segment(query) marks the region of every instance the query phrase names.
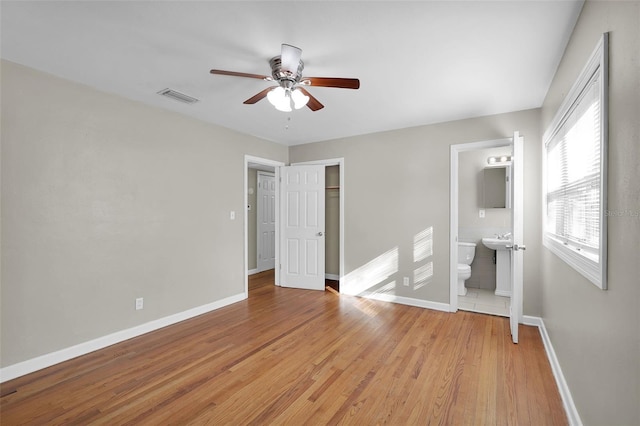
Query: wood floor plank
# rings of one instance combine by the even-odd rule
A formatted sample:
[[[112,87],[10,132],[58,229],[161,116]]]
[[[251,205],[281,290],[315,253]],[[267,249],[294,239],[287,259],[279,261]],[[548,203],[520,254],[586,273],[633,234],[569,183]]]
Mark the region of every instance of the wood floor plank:
[[[2,384],[0,388],[0,414],[3,425],[40,424],[56,425],[71,424],[234,424],[277,425],[306,424],[412,424],[563,425],[568,423],[540,336],[536,328],[520,326],[521,342],[515,346],[510,340],[508,319],[465,312],[453,314],[341,295],[335,291],[320,292],[281,288],[273,285],[273,271],[251,276],[249,299]]]

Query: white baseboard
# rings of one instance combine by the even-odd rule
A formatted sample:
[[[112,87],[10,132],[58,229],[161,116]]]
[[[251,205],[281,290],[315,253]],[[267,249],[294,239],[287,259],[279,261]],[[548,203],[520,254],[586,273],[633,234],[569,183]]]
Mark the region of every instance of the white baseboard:
[[[230,297],[152,321],[127,329],[44,355],[11,365],[0,369],[0,383],[34,372],[71,359],[141,335],[191,318],[226,306],[248,298],[246,293],[241,293]]]
[[[523,316],[523,324],[528,325],[537,326],[540,332],[543,343],[559,390],[568,419],[570,425],[575,426],[582,426],[582,422],[574,402],[569,388],[564,376],[550,339],[543,321],[541,317]]]
[[[436,302],[406,297],[383,293],[375,293],[364,292],[354,296],[376,300],[400,304],[447,312],[450,312],[450,305],[445,303]]]
[[[251,269],[247,271],[247,275],[250,275],[248,276],[255,274],[259,272],[259,271],[256,267],[255,269]]]
[[[522,324],[526,325],[539,327],[539,328],[543,326],[542,320],[540,317],[530,316],[524,315],[523,318]]]
[[[497,290],[495,290],[494,294],[498,296],[509,297],[511,297],[511,291]]]
[[[325,274],[325,279],[333,280],[338,281],[339,281],[339,275],[333,274]]]

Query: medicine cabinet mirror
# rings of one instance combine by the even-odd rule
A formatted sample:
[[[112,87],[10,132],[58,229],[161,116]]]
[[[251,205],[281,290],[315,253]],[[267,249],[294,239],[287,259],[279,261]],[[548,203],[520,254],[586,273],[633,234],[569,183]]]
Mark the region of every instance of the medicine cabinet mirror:
[[[484,168],[483,179],[483,194],[484,208],[510,208],[510,165],[502,165],[500,166],[490,166]]]

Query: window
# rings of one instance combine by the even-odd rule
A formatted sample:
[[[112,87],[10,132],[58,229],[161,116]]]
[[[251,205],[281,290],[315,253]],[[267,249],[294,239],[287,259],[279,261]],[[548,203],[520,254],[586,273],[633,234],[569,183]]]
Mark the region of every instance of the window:
[[[608,84],[607,61],[608,37],[604,34],[592,56],[561,106],[544,136],[543,174],[544,184],[544,208],[543,239],[545,246],[600,288],[606,290],[606,175]]]

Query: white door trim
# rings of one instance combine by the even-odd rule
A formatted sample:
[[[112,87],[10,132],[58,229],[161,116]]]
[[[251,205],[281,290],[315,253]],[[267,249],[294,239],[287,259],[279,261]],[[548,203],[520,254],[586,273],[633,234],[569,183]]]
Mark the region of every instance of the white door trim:
[[[284,162],[277,161],[249,155],[244,155],[244,184],[243,188],[244,232],[244,283],[245,281],[244,292],[245,298],[248,297],[248,212],[246,207],[248,204],[248,195],[247,191],[248,185],[248,170],[250,164],[256,164],[275,168],[276,190],[276,202],[275,206],[276,212],[276,250],[275,254],[276,258],[275,262],[277,266],[279,262],[279,225],[278,221],[279,213],[279,167],[284,166]],[[275,283],[279,286],[279,273],[278,268],[275,268]]]
[[[450,302],[449,306],[451,312],[457,312],[458,308],[457,279],[458,249],[457,251],[458,233],[458,214],[459,207],[458,203],[459,189],[458,169],[459,165],[459,153],[462,152],[496,147],[509,146],[513,143],[511,138],[499,139],[451,145],[450,150],[450,249]]]
[[[344,268],[345,242],[344,238],[345,232],[344,226],[345,226],[344,214],[345,196],[345,162],[344,158],[334,158],[332,159],[328,159],[291,163],[291,165],[306,165],[304,164],[312,165],[339,166],[339,214],[340,218],[339,231],[339,275],[338,279],[340,282],[345,273]]]

